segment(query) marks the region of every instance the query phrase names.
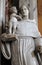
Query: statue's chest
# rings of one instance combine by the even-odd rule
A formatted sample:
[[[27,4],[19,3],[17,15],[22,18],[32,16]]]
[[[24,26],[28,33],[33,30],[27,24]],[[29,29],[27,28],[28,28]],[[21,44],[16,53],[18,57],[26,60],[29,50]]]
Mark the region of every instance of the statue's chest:
[[[35,23],[29,22],[25,22],[21,21],[23,22],[18,22],[16,33],[22,35],[27,36],[31,36],[35,37],[39,36],[39,32],[37,27]]]
[[[20,23],[20,21],[17,26],[17,31],[22,34],[25,35],[28,29],[28,24],[26,23],[22,23],[24,22]]]

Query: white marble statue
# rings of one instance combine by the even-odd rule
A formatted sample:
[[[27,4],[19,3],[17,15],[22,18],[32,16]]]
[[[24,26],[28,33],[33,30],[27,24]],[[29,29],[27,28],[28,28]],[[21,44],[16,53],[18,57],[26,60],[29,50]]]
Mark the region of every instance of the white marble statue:
[[[20,8],[20,15],[17,15],[17,10],[16,7],[14,6],[10,8],[10,11],[11,11],[11,15],[10,15],[10,21],[9,21],[9,33],[10,35],[13,35],[11,36],[13,39],[14,35],[17,35],[15,37],[17,40],[13,40],[11,44],[11,49],[12,51],[10,52],[10,44],[8,40],[8,45],[9,45],[9,47],[7,46],[7,43],[6,46],[7,46],[7,48],[10,55],[11,55],[12,58],[11,58],[11,63],[12,65],[39,65],[39,64],[36,57],[34,51],[35,51],[35,45],[36,45],[36,43],[34,39],[37,39],[38,37],[40,37],[40,33],[36,24],[35,19],[31,20],[29,19],[29,11],[28,8],[25,5],[22,5],[22,7]],[[6,56],[6,59],[10,59],[10,57],[7,58],[7,56]],[[9,39],[9,36],[8,36]],[[20,16],[20,15],[22,15]],[[4,53],[6,53],[4,52]],[[13,37],[12,37],[13,36]],[[3,47],[2,47],[3,48]],[[5,49],[4,49],[5,50]],[[4,54],[5,55],[5,54]],[[12,55],[11,54],[12,54]]]
[[[14,6],[10,8],[11,15],[10,16],[9,27],[9,33],[11,34],[15,34],[17,24],[17,20],[19,20],[20,19],[21,21],[21,17],[17,15],[17,10],[15,6]]]
[[[23,5],[20,10],[21,11],[21,15],[22,19],[21,21],[18,21],[18,23],[16,27],[17,27],[15,34],[18,36],[18,44],[17,42],[13,42],[15,43],[15,47],[13,43],[13,52],[11,53],[14,53],[12,60],[12,65],[15,65],[13,64],[18,65],[39,65],[39,64],[36,57],[34,53],[35,49],[35,45],[34,38],[40,37],[40,32],[39,34],[38,28],[35,22],[35,20],[32,20],[28,19],[29,12],[28,8],[24,5]],[[15,49],[16,48],[18,49]],[[17,57],[17,56],[18,56],[19,57]],[[17,59],[18,58],[18,61]]]
[[[34,20],[30,20],[28,19],[29,11],[28,8],[24,5],[21,7],[21,14],[22,14],[22,18],[24,19],[18,25],[17,28],[19,31],[20,35],[19,35],[19,42],[20,42],[19,44],[20,44],[21,63],[20,64],[22,63],[22,65],[24,65],[24,62],[25,62],[25,65],[39,65],[38,62],[35,56],[34,51],[35,50],[35,42],[34,42],[34,38],[39,37],[40,35],[39,32],[35,22]],[[33,37],[35,37],[33,38]],[[23,61],[25,61],[23,62]]]

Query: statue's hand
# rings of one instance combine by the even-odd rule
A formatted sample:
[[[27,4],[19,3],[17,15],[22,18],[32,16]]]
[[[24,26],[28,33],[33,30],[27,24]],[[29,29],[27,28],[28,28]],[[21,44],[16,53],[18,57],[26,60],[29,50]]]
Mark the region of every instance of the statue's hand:
[[[5,33],[1,35],[1,40],[5,42],[8,42],[17,40],[19,38],[14,34],[7,34]]]
[[[22,20],[22,17],[20,16],[18,16],[18,20]]]
[[[12,39],[17,40],[18,38],[16,34],[8,34],[8,38]]]
[[[0,36],[3,37],[7,37],[7,35],[8,34],[4,33]]]
[[[14,16],[18,19],[16,20],[22,20],[22,17],[18,15]]]
[[[1,40],[4,41],[5,41],[5,40],[7,37],[6,33],[3,33],[1,36]]]

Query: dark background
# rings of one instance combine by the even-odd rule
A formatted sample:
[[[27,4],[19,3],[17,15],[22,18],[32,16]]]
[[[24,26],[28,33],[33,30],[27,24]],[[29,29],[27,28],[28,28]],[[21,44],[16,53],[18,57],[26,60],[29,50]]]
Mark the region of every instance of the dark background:
[[[3,56],[1,52],[1,65],[11,65],[11,58],[10,60],[6,60]]]

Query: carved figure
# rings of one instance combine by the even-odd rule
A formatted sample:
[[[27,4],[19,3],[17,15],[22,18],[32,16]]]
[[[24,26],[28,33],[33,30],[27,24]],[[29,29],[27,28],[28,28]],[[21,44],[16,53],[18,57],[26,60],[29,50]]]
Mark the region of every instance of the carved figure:
[[[40,34],[38,30],[37,25],[36,25],[35,20],[31,20],[29,19],[29,11],[28,8],[24,5],[20,8],[20,11],[21,11],[21,16],[17,15],[17,10],[16,7],[14,6],[12,8],[10,8],[10,11],[11,11],[11,15],[10,15],[10,21],[9,21],[9,34],[6,34],[6,36],[4,36],[4,38],[1,39],[3,43],[3,40],[7,42],[8,41],[9,46],[10,46],[9,42],[11,41],[11,49],[13,50],[10,52],[10,47],[7,47],[8,51],[11,56],[11,53],[12,53],[12,60],[11,63],[12,63],[12,65],[39,65],[38,61],[37,60],[34,51],[35,51],[35,42],[34,42],[34,39],[36,39],[37,37],[40,37]],[[5,52],[4,52],[4,55],[5,55]],[[7,55],[6,58],[7,58]],[[33,30],[35,30],[33,31]],[[15,35],[17,35],[15,36]],[[17,38],[17,37],[19,37]],[[8,39],[10,39],[8,40]],[[6,45],[7,46],[7,44]],[[8,48],[9,48],[9,49]]]
[[[20,49],[21,51],[20,51],[20,54],[21,54],[21,61],[23,64],[24,65],[24,62],[23,61],[25,61],[25,65],[39,65],[39,64],[36,58],[35,55],[34,51],[35,51],[35,42],[34,42],[34,38],[36,38],[35,34],[37,33],[37,35],[41,36],[39,34],[39,31],[36,31],[37,30],[37,26],[35,25],[35,20],[30,20],[30,19],[28,19],[29,18],[29,11],[28,8],[24,5],[21,7],[21,14],[23,19],[22,22],[24,22],[25,24],[23,25],[23,29],[21,31],[23,31],[23,29],[25,30],[23,34],[24,36],[28,36],[25,38],[25,37],[23,37],[23,40],[22,37],[20,36],[20,39],[19,40],[20,40]],[[35,28],[36,30],[32,34],[31,31],[33,31],[32,29]],[[32,35],[36,31],[36,33],[34,34],[33,36]],[[33,24],[33,21],[34,21],[34,24]],[[22,24],[19,25],[22,26]],[[28,23],[29,23],[29,26]],[[25,26],[27,26],[25,27]],[[25,41],[23,42],[23,41]],[[25,23],[26,22],[26,23]],[[33,24],[33,25],[32,24]],[[33,26],[34,26],[34,27]],[[36,26],[36,27],[35,26]],[[22,32],[21,32],[22,33]],[[22,39],[22,40],[21,39]],[[22,42],[22,43],[21,43]],[[30,62],[29,61],[30,61]],[[35,63],[34,63],[35,62]]]
[[[20,10],[21,11],[21,15],[22,19],[21,21],[18,21],[17,27],[16,34],[18,37],[18,42],[13,42],[15,43],[15,47],[13,44],[13,49],[12,53],[14,53],[12,60],[12,65],[15,65],[13,64],[18,65],[39,65],[39,64],[36,58],[34,53],[35,47],[34,37],[35,38],[36,38],[40,36],[37,26],[35,22],[35,20],[28,20],[29,15],[28,17],[29,12],[28,8],[24,5],[23,5]],[[33,29],[37,29],[35,30],[33,32]],[[17,48],[17,49],[16,50],[16,48]]]
[[[21,20],[21,18],[18,14],[17,16],[17,10],[15,6],[14,6],[10,8],[11,15],[10,16],[9,27],[9,32],[10,34],[14,34],[16,30],[17,22],[17,20]]]

